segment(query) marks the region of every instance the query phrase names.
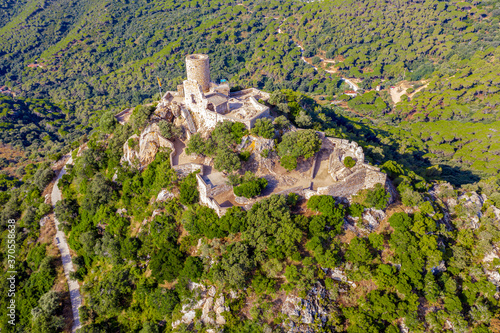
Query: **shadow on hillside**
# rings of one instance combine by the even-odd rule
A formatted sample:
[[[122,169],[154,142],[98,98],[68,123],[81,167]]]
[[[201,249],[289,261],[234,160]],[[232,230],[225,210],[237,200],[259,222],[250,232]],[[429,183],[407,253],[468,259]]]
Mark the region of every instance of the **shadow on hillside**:
[[[382,129],[370,126],[362,122],[348,119],[342,116],[338,115],[338,122],[348,130],[349,139],[354,140],[363,145],[368,145],[379,146],[383,148],[383,155],[371,152],[364,148],[367,157],[377,164],[382,164],[389,160],[393,160],[403,165],[407,168],[426,178],[428,180],[444,180],[456,186],[461,186],[467,184],[471,184],[479,181],[481,177],[470,170],[466,170],[456,166],[447,165],[445,161],[438,163],[433,163],[428,159],[423,156],[429,152],[429,150],[416,150],[412,152],[400,153],[400,142],[393,142],[392,139],[390,144],[385,144],[379,141],[379,137],[391,138],[391,133]],[[429,176],[425,176],[426,169],[438,164],[442,170],[441,175]],[[357,130],[354,125],[359,128]]]

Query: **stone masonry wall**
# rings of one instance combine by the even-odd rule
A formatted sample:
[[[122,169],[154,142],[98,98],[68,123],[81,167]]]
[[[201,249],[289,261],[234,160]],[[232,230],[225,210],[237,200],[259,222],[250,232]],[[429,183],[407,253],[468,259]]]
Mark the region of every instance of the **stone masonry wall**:
[[[209,59],[208,55],[202,54],[194,54],[186,56],[186,63],[187,79],[197,82],[202,88],[203,92],[208,92],[210,88],[210,70]]]
[[[214,209],[217,214],[220,218],[222,216],[226,213],[227,209],[228,208],[222,208],[214,199],[209,196],[210,191],[210,187],[203,179],[198,173],[196,177],[198,185],[198,190],[200,194],[200,202],[210,208]]]

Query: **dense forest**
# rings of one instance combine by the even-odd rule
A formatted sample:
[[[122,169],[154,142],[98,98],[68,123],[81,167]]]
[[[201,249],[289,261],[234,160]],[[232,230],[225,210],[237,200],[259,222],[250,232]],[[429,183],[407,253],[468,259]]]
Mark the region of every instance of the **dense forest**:
[[[499,11],[497,1],[466,2],[406,1],[386,3],[374,0],[350,2],[244,1],[239,3],[188,1],[142,1],[130,2],[81,0],[76,2],[52,1],[31,1],[2,4],[2,24],[0,31],[1,82],[15,94],[12,102],[3,103],[2,128],[10,134],[1,142],[18,151],[29,149],[24,158],[34,154],[40,157],[53,157],[62,142],[74,142],[75,137],[87,134],[98,124],[101,115],[158,99],[156,77],[162,78],[165,86],[172,89],[183,80],[185,71],[183,58],[186,54],[200,52],[210,54],[212,80],[228,79],[234,88],[254,86],[269,91],[288,89],[303,92],[323,101],[349,100],[345,107],[348,117],[362,117],[361,122],[378,131],[385,131],[402,122],[421,123],[426,133],[434,131],[431,123],[441,120],[458,120],[464,128],[482,131],[482,126],[498,121],[498,79]],[[430,164],[443,163],[481,177],[498,173],[484,165],[491,165],[489,158],[480,158],[481,162],[471,163],[464,157],[473,156],[463,142],[476,139],[473,134],[461,139],[418,146],[432,156]],[[19,115],[16,110],[24,99],[45,100],[44,104],[63,110],[66,120],[53,120],[54,115],[38,114],[34,121],[49,116],[36,134],[46,140],[15,140]],[[350,98],[342,94],[348,87],[341,77],[354,78],[366,96]],[[399,82],[406,82],[409,87],[398,103],[394,103],[387,92]],[[389,134],[398,142],[421,141],[420,136],[398,137],[407,125],[401,125]],[[489,145],[482,140],[477,149],[488,150]]]
[[[303,311],[314,314],[308,332],[499,332],[500,314],[498,302],[500,219],[500,1],[383,1],[379,0],[283,1],[63,0],[0,0],[0,229],[2,249],[7,248],[9,219],[16,219],[17,326],[8,325],[6,313],[8,282],[3,274],[0,285],[0,330],[19,332],[59,332],[71,329],[69,294],[56,244],[53,217],[57,217],[71,247],[75,272],[84,301],[80,311],[83,332],[216,332],[214,321],[224,317],[223,332],[291,332],[304,322]],[[164,89],[174,90],[185,78],[184,56],[193,53],[208,53],[213,82],[228,81],[233,91],[252,86],[272,94],[268,104],[279,117],[273,121],[259,121],[249,134],[241,124],[218,126],[206,140],[194,134],[186,145],[189,152],[214,160],[214,167],[230,175],[235,194],[247,198],[258,197],[268,184],[266,179],[236,172],[250,159],[235,148],[245,133],[277,142],[276,152],[284,169],[290,170],[319,150],[315,131],[356,142],[363,148],[367,162],[380,167],[396,188],[394,202],[382,187],[362,191],[348,203],[338,203],[330,196],[314,196],[307,200],[291,194],[270,196],[246,211],[234,206],[221,218],[210,208],[200,205],[195,173],[182,178],[171,168],[168,151],[159,152],[145,170],[138,170],[120,163],[128,137],[144,129],[159,97],[156,77],[161,78]],[[54,208],[47,201],[60,157],[71,153],[73,162],[59,182],[63,197]],[[225,305],[210,319],[196,305],[210,293],[214,285],[213,303],[221,299]],[[128,124],[118,125],[112,116],[126,108],[135,108]],[[283,304],[300,298],[301,312],[281,312]],[[162,124],[162,133],[169,138],[182,137],[182,130]],[[303,135],[284,134],[292,124],[305,130]],[[190,308],[194,314],[190,324],[181,322]],[[353,89],[346,79],[356,83],[357,97],[345,94]],[[172,194],[171,200],[157,200],[162,190]],[[384,214],[374,226],[369,214]],[[0,250],[3,267],[7,267],[8,255]]]
[[[54,206],[54,214],[60,220],[74,254],[75,271],[71,277],[81,282],[84,303],[80,310],[81,332],[203,332],[218,325],[228,332],[269,332],[289,328],[294,318],[276,306],[297,296],[312,308],[314,321],[304,321],[312,331],[397,332],[403,328],[415,332],[495,332],[499,328],[497,289],[490,277],[498,268],[499,259],[493,255],[500,236],[498,217],[500,201],[500,184],[493,178],[454,190],[449,183],[433,181],[433,172],[423,177],[386,157],[381,167],[397,188],[399,200],[387,208],[390,196],[382,186],[359,192],[349,204],[338,204],[332,196],[313,196],[308,201],[295,195],[274,195],[258,202],[248,211],[235,206],[220,218],[213,209],[200,205],[195,173],[182,178],[171,168],[168,151],[157,153],[154,161],[142,171],[118,162],[123,153],[122,147],[133,132],[147,127],[151,107],[137,107],[127,125],[107,124],[94,133],[84,148],[73,152],[73,164],[58,183],[64,198]],[[56,287],[58,258],[52,254],[54,245],[43,242],[48,227],[38,225],[38,220],[53,209],[43,202],[41,192],[55,175],[48,164],[30,164],[21,184],[5,178],[2,196],[2,226],[11,218],[20,220],[17,241],[20,246],[18,269],[23,303],[15,331],[54,332],[64,330],[64,302],[67,292]],[[218,170],[234,171],[227,157],[245,133],[239,124],[226,122],[216,126],[207,143],[193,136],[189,142],[189,149],[224,160],[213,164]],[[314,131],[288,132],[278,137],[277,154],[281,156],[308,156],[318,150]],[[195,303],[208,300],[200,285],[214,286],[213,299],[222,299],[225,305],[212,320]],[[252,130],[253,136],[270,137],[268,127],[283,128],[289,125],[283,119],[270,124],[263,121]],[[384,209],[388,217],[375,226],[364,217],[373,209]],[[245,174],[234,191],[257,180]],[[195,307],[193,320],[185,324],[185,315],[190,307]],[[173,193],[169,200],[159,200],[161,190]],[[284,100],[283,92],[275,92],[271,100]],[[240,154],[235,163],[239,166],[249,160]],[[339,268],[345,273],[341,279],[331,277]],[[291,118],[293,122],[300,121],[300,115]],[[0,286],[5,292],[7,283]]]

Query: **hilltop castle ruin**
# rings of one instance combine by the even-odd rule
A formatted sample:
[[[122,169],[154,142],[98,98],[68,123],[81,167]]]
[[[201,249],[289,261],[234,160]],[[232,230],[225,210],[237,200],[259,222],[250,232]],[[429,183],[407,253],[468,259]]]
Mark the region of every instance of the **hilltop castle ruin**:
[[[228,83],[216,84],[210,80],[210,70],[209,57],[204,54],[191,54],[186,57],[186,68],[187,78],[182,85],[177,85],[177,91],[167,91],[158,107],[160,108],[179,110],[188,123],[190,133],[206,132],[214,128],[217,122],[221,122],[225,120],[243,123],[248,129],[252,128],[256,119],[270,117],[269,107],[259,102],[259,100],[265,101],[269,100],[269,94],[253,88],[231,93]]]
[[[224,215],[227,209],[235,205],[248,209],[257,201],[273,194],[297,193],[307,199],[314,195],[330,195],[342,201],[348,200],[355,194],[361,190],[374,187],[378,183],[386,186],[387,176],[380,169],[366,163],[363,150],[357,143],[346,140],[326,137],[324,133],[317,132],[322,142],[320,150],[313,158],[300,162],[296,170],[288,172],[279,164],[279,157],[275,154],[275,141],[250,135],[244,136],[237,148],[239,152],[248,151],[252,155],[241,172],[248,170],[268,180],[268,185],[260,197],[250,199],[235,197],[232,186],[228,185],[227,177],[224,173],[213,170],[213,160],[208,157],[189,155],[185,152],[186,141],[180,139],[170,140],[162,136],[158,122],[163,120],[184,128],[188,138],[194,133],[209,134],[219,121],[241,122],[250,130],[259,118],[272,118],[269,107],[261,103],[268,100],[269,94],[253,88],[231,93],[228,83],[216,84],[210,80],[209,57],[203,54],[193,54],[186,57],[187,79],[173,91],[166,92],[150,118],[150,124],[138,135],[133,135],[124,145],[124,154],[123,161],[142,169],[154,160],[157,151],[161,148],[170,149],[170,164],[181,178],[195,171],[199,171],[196,175],[201,203],[214,209],[219,216]],[[344,165],[344,159],[349,156],[355,161],[355,165],[349,168]],[[158,198],[169,197],[163,191]],[[291,131],[301,131],[299,129],[292,127]],[[123,117],[123,112],[116,117]],[[130,140],[135,141],[131,146]]]

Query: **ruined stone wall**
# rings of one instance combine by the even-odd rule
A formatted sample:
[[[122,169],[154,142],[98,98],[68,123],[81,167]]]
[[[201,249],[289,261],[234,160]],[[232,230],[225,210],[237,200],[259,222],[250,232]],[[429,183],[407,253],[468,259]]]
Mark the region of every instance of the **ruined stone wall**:
[[[199,175],[203,175],[203,166],[202,164],[192,163],[186,163],[188,164],[177,165],[172,167],[176,172],[178,176],[180,179],[184,178],[190,174],[191,173],[198,171],[200,171]]]
[[[367,170],[366,176],[365,178],[364,189],[371,188],[375,186],[375,185],[379,183],[383,185],[385,185],[386,184],[387,176],[386,174],[379,171],[379,169],[371,166],[365,165],[365,167]],[[372,167],[370,168],[367,167]],[[376,168],[374,169],[371,168]]]
[[[363,149],[356,142],[338,138],[331,138],[329,137],[325,139],[329,140],[333,145],[334,143],[335,148],[343,150],[350,156],[357,160],[359,162],[365,163],[364,162],[365,159]]]
[[[218,120],[218,115],[216,112],[208,110],[208,99],[205,97],[201,87],[197,82],[190,80],[186,80],[183,82],[185,95],[184,100],[186,107],[192,112],[194,117],[197,122],[198,131],[199,130],[209,129],[215,127]]]
[[[211,188],[203,179],[201,175],[197,173],[196,177],[198,186],[198,190],[200,194],[200,202],[206,206],[215,210],[215,211],[219,217],[223,216],[226,212],[228,208],[223,208],[212,198],[209,195]]]
[[[229,110],[229,106],[227,102],[225,103],[220,104],[215,107],[215,112],[219,113],[220,114],[224,114],[228,112]]]
[[[208,55],[202,54],[194,54],[186,56],[186,63],[187,79],[197,82],[201,87],[203,92],[208,92],[210,88],[210,70],[209,59]]]
[[[270,109],[267,107],[259,103],[259,105],[263,106],[264,108],[262,112],[263,113],[261,113],[253,118],[252,118],[245,122],[247,129],[250,129],[254,126],[257,119],[266,118],[271,118],[270,113]]]

